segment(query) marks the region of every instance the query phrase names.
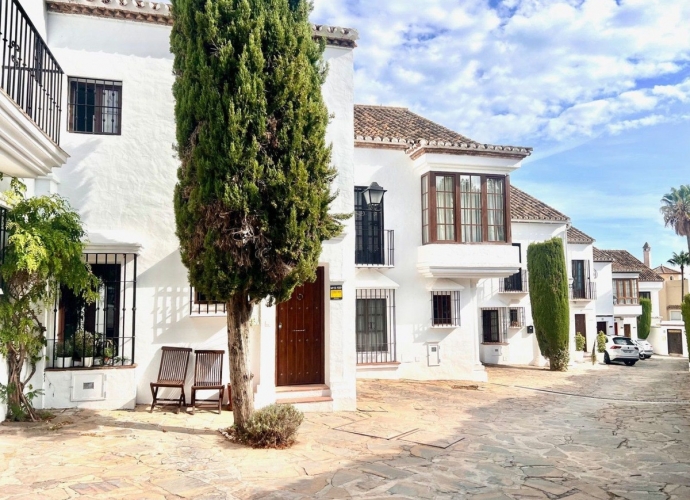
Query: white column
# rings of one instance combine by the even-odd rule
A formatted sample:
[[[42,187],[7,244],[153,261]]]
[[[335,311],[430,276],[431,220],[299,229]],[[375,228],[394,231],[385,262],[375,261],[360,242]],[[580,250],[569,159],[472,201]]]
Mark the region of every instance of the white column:
[[[260,408],[276,402],[276,308],[267,306],[265,302],[262,302],[260,307],[259,324],[256,330],[259,334],[255,340],[259,345],[259,382],[256,387],[255,400],[255,407]]]

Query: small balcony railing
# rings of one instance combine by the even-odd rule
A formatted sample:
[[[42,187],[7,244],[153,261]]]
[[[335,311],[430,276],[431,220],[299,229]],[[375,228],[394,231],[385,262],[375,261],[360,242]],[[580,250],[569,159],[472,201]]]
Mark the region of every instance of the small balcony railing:
[[[528,276],[528,271],[522,268],[519,272],[509,277],[503,279],[499,281],[499,293],[526,293],[529,291]]]
[[[4,91],[56,145],[59,145],[61,108],[62,84],[64,73],[24,10],[17,0],[0,0],[0,39],[2,43],[1,53],[0,86]]]
[[[596,287],[596,283],[588,280],[583,283],[579,284],[572,283],[570,287],[570,300],[594,300],[597,298]]]
[[[358,237],[355,255],[355,262],[358,267],[394,267],[394,254],[395,250],[394,245],[395,239],[393,230],[385,230],[378,236],[373,239],[371,236],[364,238]]]

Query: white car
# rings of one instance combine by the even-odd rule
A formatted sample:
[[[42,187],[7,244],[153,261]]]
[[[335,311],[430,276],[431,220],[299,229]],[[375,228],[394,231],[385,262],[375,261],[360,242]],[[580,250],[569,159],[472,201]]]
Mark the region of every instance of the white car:
[[[622,361],[628,366],[633,366],[640,358],[640,352],[638,347],[633,340],[627,337],[615,336],[607,336],[606,349],[604,355],[604,360],[606,364],[610,364],[614,361]]]
[[[638,339],[639,340],[634,341],[638,347],[640,359],[648,359],[652,357],[653,353],[653,348],[651,344],[647,341]]]

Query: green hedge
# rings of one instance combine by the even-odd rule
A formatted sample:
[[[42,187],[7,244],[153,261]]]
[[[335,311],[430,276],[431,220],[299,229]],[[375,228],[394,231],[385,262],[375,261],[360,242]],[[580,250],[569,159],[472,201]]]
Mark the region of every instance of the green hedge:
[[[642,315],[638,317],[637,322],[637,330],[638,338],[643,340],[647,339],[649,335],[651,330],[652,312],[652,303],[650,299],[644,298],[640,298],[640,304],[642,307]]]
[[[566,371],[569,359],[569,338],[570,318],[568,288],[568,279],[563,242],[561,238],[554,238],[546,242],[529,244],[527,255],[529,279],[530,298],[536,335],[542,355],[549,359],[551,370]]]
[[[687,294],[684,298],[682,305],[682,315],[685,327],[686,337],[688,348],[688,353],[690,356],[690,294]]]

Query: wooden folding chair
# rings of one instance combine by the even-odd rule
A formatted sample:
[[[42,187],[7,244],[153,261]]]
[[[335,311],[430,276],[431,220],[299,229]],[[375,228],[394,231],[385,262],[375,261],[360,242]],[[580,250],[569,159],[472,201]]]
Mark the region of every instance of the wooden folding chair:
[[[167,403],[176,403],[178,407],[177,413],[186,403],[184,388],[185,380],[191,348],[162,347],[162,354],[160,367],[157,382],[150,383],[153,400],[150,410],[151,413],[156,405],[164,405]],[[158,398],[158,392],[159,388],[169,388],[180,389],[181,394],[179,399],[168,399]]]
[[[222,382],[222,377],[223,359],[226,351],[218,350],[195,350],[195,371],[194,382],[191,392],[191,400],[192,414],[194,414],[196,408],[211,408],[216,409],[216,404],[218,413],[221,413],[225,387]],[[205,400],[202,402],[196,402],[196,390],[215,390],[219,391],[219,396],[217,400]]]

